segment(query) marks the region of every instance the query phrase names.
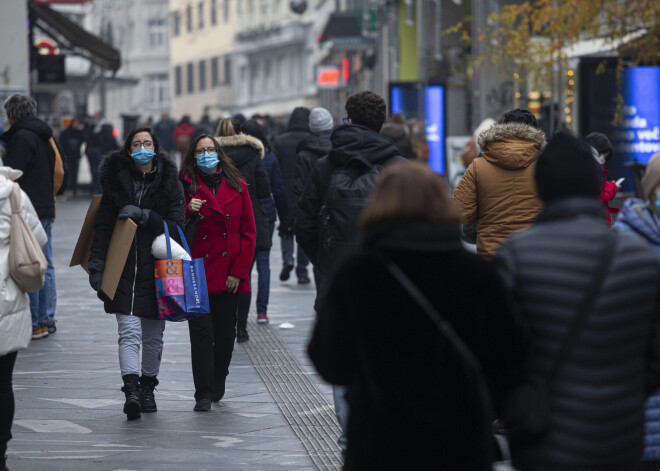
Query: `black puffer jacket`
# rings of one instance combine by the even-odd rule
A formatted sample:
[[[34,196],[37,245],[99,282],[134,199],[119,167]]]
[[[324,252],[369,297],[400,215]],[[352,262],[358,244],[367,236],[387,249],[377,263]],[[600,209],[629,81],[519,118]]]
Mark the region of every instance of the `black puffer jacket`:
[[[323,132],[311,134],[308,138],[301,142],[298,147],[297,164],[295,171],[292,191],[292,195],[295,206],[290,209],[291,215],[291,219],[295,221],[295,213],[298,202],[303,192],[311,171],[316,165],[319,159],[327,155],[332,147],[332,143],[330,139],[331,131],[323,131]]]
[[[177,178],[177,170],[175,164],[165,154],[160,154],[153,158],[154,170],[146,175],[136,168],[133,159],[121,150],[112,153],[105,157],[99,169],[99,176],[103,194],[95,224],[94,235],[89,262],[89,272],[103,272],[107,251],[119,210],[126,205],[135,205],[151,211],[146,223],[138,228],[125,265],[114,299],[110,300],[103,292],[99,291],[99,296],[104,302],[104,308],[107,313],[130,314],[151,319],[158,319],[154,275],[154,258],[151,253],[151,248],[154,238],[164,232],[163,221],[167,222],[171,237],[178,241],[177,223],[182,228],[185,222],[185,201],[182,187]]]
[[[309,122],[310,109],[299,107],[294,109],[288,124],[287,131],[276,137],[273,141],[273,150],[278,159],[282,175],[285,196],[288,208],[292,208],[295,204],[293,194],[294,176],[297,163],[297,149],[299,144],[310,135],[308,120]],[[293,220],[289,217],[289,225],[293,224]]]
[[[227,156],[231,159],[241,173],[247,184],[249,194],[252,204],[257,234],[255,251],[262,251],[269,250],[272,244],[265,210],[259,199],[271,196],[271,190],[269,178],[262,160],[264,156],[264,148],[262,142],[253,137],[243,134],[238,135],[217,137],[218,143]]]
[[[642,454],[644,426],[644,401],[660,384],[660,263],[650,246],[629,235],[620,233],[611,265],[595,304],[575,346],[559,371],[550,390],[551,416],[548,434],[536,444],[523,446],[512,442],[513,464],[520,470],[620,471],[636,469]],[[602,257],[608,229],[602,205],[597,198],[572,197],[559,199],[549,203],[529,229],[510,237],[496,254],[495,261],[529,329],[534,350],[530,362],[530,376],[546,377],[569,325]]]
[[[384,165],[396,160],[405,160],[400,155],[398,150],[390,140],[371,129],[360,125],[351,124],[338,127],[331,135],[332,148],[327,157],[321,158],[311,172],[302,196],[299,201],[294,230],[296,239],[315,266],[323,273],[329,273],[332,268],[329,264],[338,262],[330,257],[322,257],[319,250],[321,233],[318,219],[321,208],[324,203],[332,173],[335,169],[348,165],[363,165],[370,166],[375,164]]]
[[[53,134],[49,124],[35,117],[27,117],[15,122],[7,132],[3,133],[0,139],[7,143],[6,154],[4,158],[4,165],[23,171],[23,175],[17,182],[29,197],[36,211],[39,218],[53,218],[55,214],[55,205],[53,196],[55,153],[49,141]]]

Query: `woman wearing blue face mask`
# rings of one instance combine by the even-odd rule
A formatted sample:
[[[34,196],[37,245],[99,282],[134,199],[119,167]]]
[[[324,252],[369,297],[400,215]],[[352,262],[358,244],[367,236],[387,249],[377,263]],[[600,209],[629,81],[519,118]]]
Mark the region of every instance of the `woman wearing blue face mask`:
[[[630,198],[626,200],[613,225],[613,229],[630,234],[643,239],[650,244],[660,258],[660,153],[656,153],[648,162],[642,181],[645,200]],[[657,432],[660,428],[660,390],[656,393],[648,398],[645,405],[646,412],[644,448],[642,465],[640,471],[660,470],[660,437]]]
[[[193,258],[203,258],[207,281],[211,313],[188,322],[191,344],[191,357],[196,400],[195,411],[210,411],[212,402],[218,402],[225,394],[225,382],[236,336],[235,324],[239,293],[250,292],[249,271],[255,250],[256,230],[252,207],[247,186],[240,173],[220,148],[217,141],[209,135],[202,135],[194,139],[183,159],[179,176],[183,184],[187,205],[187,229],[194,225],[194,234],[187,230]]]
[[[126,399],[124,410],[129,420],[140,417],[141,412],[156,412],[156,405],[153,392],[158,382],[157,378],[162,354],[165,321],[158,319],[154,275],[154,258],[150,252],[153,239],[164,232],[164,221],[168,224],[171,234],[177,234],[176,224],[182,226],[185,222],[185,201],[182,186],[178,181],[176,164],[160,149],[157,139],[149,128],[139,128],[130,133],[121,149],[106,156],[98,170],[103,193],[94,228],[94,236],[88,265],[90,284],[104,303],[105,312],[116,315],[119,335],[119,361]],[[114,299],[109,299],[101,289],[103,271],[109,244],[117,219],[132,219],[138,226]],[[142,364],[140,365],[140,348],[142,348]]]

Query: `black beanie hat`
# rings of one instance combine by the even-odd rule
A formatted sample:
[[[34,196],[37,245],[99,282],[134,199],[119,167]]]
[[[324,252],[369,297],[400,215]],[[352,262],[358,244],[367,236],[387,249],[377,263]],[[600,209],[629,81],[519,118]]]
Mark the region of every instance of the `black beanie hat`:
[[[557,132],[549,141],[539,156],[535,172],[535,178],[539,196],[544,203],[557,198],[577,195],[598,197],[601,192],[602,169],[595,159],[590,146],[567,132]]]

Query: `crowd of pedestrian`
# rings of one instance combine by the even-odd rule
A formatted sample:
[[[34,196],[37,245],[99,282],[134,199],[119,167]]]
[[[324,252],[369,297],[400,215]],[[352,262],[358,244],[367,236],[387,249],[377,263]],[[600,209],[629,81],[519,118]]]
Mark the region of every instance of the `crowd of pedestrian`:
[[[321,376],[333,385],[334,408],[343,433],[338,438],[346,469],[401,469],[488,470],[511,449],[512,466],[520,470],[660,470],[660,174],[660,153],[649,161],[642,183],[644,197],[627,199],[618,215],[612,203],[621,183],[609,181],[606,166],[614,152],[608,137],[595,132],[582,139],[564,130],[547,137],[529,110],[509,110],[497,121],[484,121],[465,149],[467,169],[451,196],[444,180],[430,169],[421,124],[396,114],[389,117],[384,99],[364,90],[347,98],[343,123],[337,123],[326,108],[294,108],[286,129],[278,130],[267,117],[235,115],[213,122],[207,114],[196,124],[186,115],[177,124],[165,111],[153,126],[137,126],[119,146],[112,126],[99,113],[90,121],[74,119],[55,141],[51,127],[37,117],[34,99],[16,94],[4,103],[11,127],[0,137],[7,145],[0,171],[0,259],[7,259],[12,213],[8,198],[16,181],[24,191],[20,212],[42,247],[48,265],[41,290],[22,293],[2,263],[0,311],[0,467],[2,471],[13,415],[12,373],[17,351],[29,343],[29,305],[33,340],[55,333],[56,288],[52,260],[52,234],[56,197],[66,186],[75,193],[80,156],[89,158],[93,191],[102,193],[88,263],[89,283],[118,324],[119,366],[125,398],[123,411],[130,421],[154,412],[166,322],[159,317],[151,242],[166,232],[181,245],[180,227],[193,259],[203,259],[209,298],[209,313],[188,321],[196,412],[206,412],[223,399],[235,342],[250,341],[247,328],[253,290],[256,294],[256,323],[268,324],[271,242],[277,226],[283,262],[278,279],[305,285],[316,279],[315,324],[307,352]],[[116,220],[130,219],[138,226],[113,299],[102,290],[103,274]],[[465,248],[467,227],[474,236],[476,254]],[[257,277],[253,287],[250,276],[256,264]]]

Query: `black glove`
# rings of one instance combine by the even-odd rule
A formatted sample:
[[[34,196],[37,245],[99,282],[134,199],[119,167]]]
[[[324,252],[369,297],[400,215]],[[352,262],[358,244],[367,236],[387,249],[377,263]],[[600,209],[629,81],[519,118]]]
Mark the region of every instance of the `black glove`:
[[[89,275],[89,280],[90,286],[95,290],[93,291],[99,292],[101,288],[102,282],[103,273],[101,272],[91,272]]]
[[[120,219],[125,219],[129,218],[133,220],[137,225],[143,225],[148,220],[150,209],[142,209],[134,205],[126,205],[119,210],[118,217]]]
[[[292,226],[287,223],[283,222],[281,222],[278,227],[278,233],[280,237],[285,237],[294,235],[293,234],[293,230]]]

